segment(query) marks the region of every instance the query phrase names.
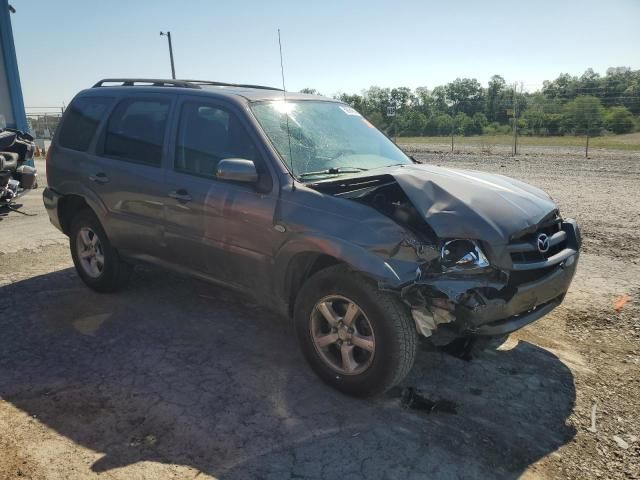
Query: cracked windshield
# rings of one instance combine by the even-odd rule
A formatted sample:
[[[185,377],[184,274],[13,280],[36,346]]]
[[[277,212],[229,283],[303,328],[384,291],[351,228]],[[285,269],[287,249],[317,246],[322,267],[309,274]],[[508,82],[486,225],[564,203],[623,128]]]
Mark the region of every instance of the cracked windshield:
[[[304,181],[310,181],[400,164],[408,164],[412,161],[397,147],[354,109],[341,104],[331,102],[297,101],[277,101],[254,104],[252,109],[259,122],[288,167],[297,178]]]

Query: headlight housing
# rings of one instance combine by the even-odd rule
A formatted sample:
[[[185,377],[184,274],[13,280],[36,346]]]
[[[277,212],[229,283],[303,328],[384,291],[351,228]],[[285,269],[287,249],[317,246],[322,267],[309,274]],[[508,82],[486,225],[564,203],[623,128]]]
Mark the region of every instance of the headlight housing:
[[[460,271],[478,269],[489,267],[490,263],[478,244],[474,240],[460,239],[446,241],[442,247],[440,255],[441,259],[441,264],[444,271]]]

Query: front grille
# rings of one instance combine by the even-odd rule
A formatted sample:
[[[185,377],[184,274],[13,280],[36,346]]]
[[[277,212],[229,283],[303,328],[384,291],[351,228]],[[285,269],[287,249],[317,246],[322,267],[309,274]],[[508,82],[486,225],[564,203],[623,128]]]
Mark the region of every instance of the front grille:
[[[559,263],[547,264],[545,262],[565,249],[568,243],[568,237],[562,226],[562,220],[557,216],[551,221],[539,226],[535,231],[526,233],[512,240],[508,246],[513,267],[510,273],[510,285],[515,286],[534,281],[546,276],[558,267]],[[540,252],[537,245],[538,237],[543,233],[547,235],[550,245],[548,251]]]
[[[567,245],[567,237],[562,228],[562,222],[560,218],[556,218],[551,221],[539,227],[536,231],[525,234],[512,240],[509,245],[511,259],[514,264],[522,264],[540,262],[544,261],[555,255],[565,249]],[[546,252],[540,252],[537,246],[537,242],[539,235],[545,233],[552,243]]]
[[[564,249],[566,245],[566,238],[565,240],[555,245],[551,246],[547,252],[543,253],[537,250],[537,246],[535,251],[515,252],[511,252],[511,258],[513,263],[529,263],[540,262],[545,260],[549,258],[558,253]]]
[[[557,268],[558,268],[558,265],[552,265],[552,266],[529,270],[515,271],[510,272],[509,279],[509,285],[513,286],[517,286],[535,281],[549,274]]]

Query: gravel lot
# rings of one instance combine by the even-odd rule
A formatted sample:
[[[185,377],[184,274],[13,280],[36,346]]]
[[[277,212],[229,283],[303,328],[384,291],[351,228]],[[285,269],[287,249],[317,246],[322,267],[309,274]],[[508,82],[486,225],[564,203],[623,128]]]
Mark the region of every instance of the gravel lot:
[[[424,347],[406,384],[420,394],[410,409],[403,406],[398,391],[374,400],[357,400],[340,395],[318,382],[303,360],[287,322],[229,291],[148,267],[138,268],[127,292],[103,296],[84,288],[73,269],[65,238],[48,223],[38,190],[23,198],[23,213],[0,211],[0,478],[73,479],[101,477],[115,479],[162,478],[342,478],[346,479],[475,478],[640,478],[640,259],[637,248],[640,237],[640,154],[595,151],[591,159],[545,149],[515,158],[477,153],[445,154],[410,145],[406,147],[419,160],[447,166],[478,169],[509,175],[542,187],[556,199],[564,215],[578,218],[586,241],[577,276],[563,305],[539,322],[511,336],[503,346],[468,362]],[[626,294],[631,299],[616,312],[614,302]],[[596,424],[591,429],[594,404]]]

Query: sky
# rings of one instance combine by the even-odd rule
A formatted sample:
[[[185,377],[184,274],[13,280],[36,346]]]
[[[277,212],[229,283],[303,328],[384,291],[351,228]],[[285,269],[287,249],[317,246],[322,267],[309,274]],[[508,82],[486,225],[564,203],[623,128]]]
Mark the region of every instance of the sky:
[[[281,29],[287,90],[297,91],[308,86],[330,96],[340,92],[359,93],[370,86],[391,87],[401,86],[433,88],[459,78],[475,78],[485,86],[492,74],[501,74],[508,83],[523,83],[526,91],[540,89],[543,80],[556,78],[561,71],[577,76],[590,67],[603,75],[610,65],[640,69],[640,0],[574,0],[498,1],[356,0],[309,2],[298,0],[243,1],[185,0],[9,0],[18,12],[11,16],[25,103],[28,108],[66,105],[78,91],[105,77],[171,78],[167,40],[158,32],[171,30],[177,77],[281,86],[277,28]]]

